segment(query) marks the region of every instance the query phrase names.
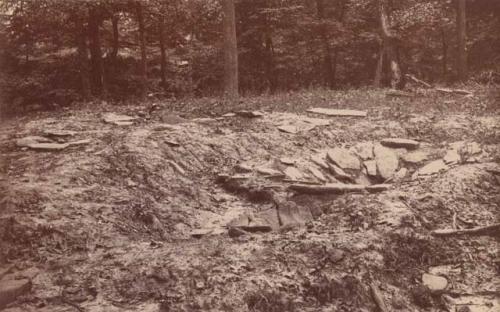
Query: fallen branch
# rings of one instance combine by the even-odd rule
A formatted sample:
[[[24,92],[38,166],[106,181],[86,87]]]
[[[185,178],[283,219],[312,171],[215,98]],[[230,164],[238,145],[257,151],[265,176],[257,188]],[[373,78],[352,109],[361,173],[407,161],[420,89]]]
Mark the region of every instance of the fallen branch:
[[[377,285],[375,283],[371,283],[370,286],[372,296],[379,309],[379,311],[384,312],[389,312],[389,310],[386,305],[385,303],[381,292]]]
[[[335,183],[330,184],[319,185],[299,184],[294,184],[289,186],[289,189],[300,193],[309,194],[327,194],[329,193],[338,194],[350,192],[361,192],[365,190],[365,186],[361,185],[351,184]]]
[[[500,233],[500,223],[495,224],[481,227],[478,227],[470,229],[461,229],[457,230],[453,229],[444,229],[432,231],[432,235],[442,237],[446,236],[469,235],[483,235],[494,234],[499,235]]]
[[[406,77],[411,80],[415,82],[416,83],[420,84],[427,88],[431,88],[434,87],[430,84],[424,81],[419,79],[412,75],[408,74],[406,74]]]

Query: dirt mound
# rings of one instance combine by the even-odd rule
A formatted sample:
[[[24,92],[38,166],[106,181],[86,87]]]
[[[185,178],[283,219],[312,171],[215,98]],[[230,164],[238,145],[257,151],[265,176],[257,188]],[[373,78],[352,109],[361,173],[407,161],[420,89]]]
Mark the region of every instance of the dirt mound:
[[[12,262],[15,266],[5,278],[13,279],[25,276],[33,281],[32,291],[19,298],[7,311],[65,311],[71,309],[90,311],[317,311],[328,309],[336,311],[370,311],[375,309],[371,285],[378,285],[387,305],[393,309],[416,311],[424,307],[459,306],[465,296],[475,296],[482,307],[494,310],[498,295],[494,290],[497,285],[493,279],[498,269],[496,249],[498,241],[495,237],[437,238],[430,235],[432,230],[452,227],[469,228],[498,222],[498,142],[486,141],[483,130],[495,130],[491,120],[480,123],[485,127],[475,131],[476,119],[460,119],[474,140],[436,144],[425,135],[420,136],[417,152],[396,147],[384,147],[395,165],[384,167],[384,177],[380,175],[381,166],[386,165],[372,150],[385,138],[408,138],[417,120],[405,123],[376,116],[366,118],[322,117],[307,114],[267,113],[262,116],[186,119],[158,116],[152,119],[135,117],[127,125],[103,123],[101,114],[80,112],[60,119],[39,119],[5,125],[0,148],[6,159],[2,167],[0,224],[1,268]],[[90,139],[92,143],[68,147],[56,152],[44,152],[16,146],[16,140],[28,136],[46,136],[48,131],[73,131],[71,136],[51,136],[59,144]],[[359,185],[359,193],[303,194],[290,186],[299,184],[310,186]],[[420,278],[425,271],[446,277],[452,287],[437,296],[423,285]],[[420,170],[434,161],[441,161],[450,149],[475,142],[480,150],[460,148],[459,160],[423,174]],[[382,182],[392,183],[390,187],[374,194],[365,187]],[[433,121],[424,116],[418,120],[419,127],[430,127]],[[407,156],[415,152],[426,153],[422,158]]]

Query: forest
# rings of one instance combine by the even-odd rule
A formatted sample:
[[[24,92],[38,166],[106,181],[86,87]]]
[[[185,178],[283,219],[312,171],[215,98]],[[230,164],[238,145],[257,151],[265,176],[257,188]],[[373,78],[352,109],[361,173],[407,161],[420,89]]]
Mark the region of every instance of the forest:
[[[0,312],[500,312],[500,0],[0,0]]]
[[[430,83],[440,82],[446,84],[469,80],[482,84],[499,83],[500,3],[494,0],[465,0],[457,1],[405,0],[401,1],[375,0],[313,0],[238,0],[227,9],[216,0],[150,0],[146,1],[108,0],[63,1],[55,0],[3,0],[2,4],[1,53],[2,70],[0,84],[5,112],[33,106],[38,107],[64,106],[94,98],[103,98],[114,101],[151,96],[159,98],[217,96],[227,91],[225,69],[229,64],[226,54],[232,55],[237,71],[233,78],[240,94],[262,94],[314,88],[346,89],[367,86],[404,88],[408,75]],[[224,16],[234,16],[227,27],[224,23]],[[234,50],[224,41],[235,40]],[[224,10],[234,13],[224,15]]]

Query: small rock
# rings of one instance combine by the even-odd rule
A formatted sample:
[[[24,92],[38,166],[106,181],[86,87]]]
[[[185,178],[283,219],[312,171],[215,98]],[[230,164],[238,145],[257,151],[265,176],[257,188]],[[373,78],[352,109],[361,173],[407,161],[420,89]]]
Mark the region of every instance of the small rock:
[[[373,177],[377,176],[377,164],[375,160],[369,160],[364,162],[364,165],[366,169],[367,175]]]
[[[341,168],[344,169],[360,170],[360,160],[348,150],[343,148],[338,148],[338,147],[328,151],[327,154],[328,159]]]
[[[19,280],[2,280],[0,284],[0,309],[4,308],[7,304],[14,302],[18,296],[22,295],[30,291],[32,285],[30,280],[26,279],[21,279]]]
[[[178,141],[171,139],[166,138],[164,142],[168,145],[174,147],[179,147],[180,145],[180,143]]]
[[[197,238],[202,238],[202,237],[210,234],[213,233],[213,229],[194,229],[190,234],[192,237]]]
[[[457,164],[461,162],[461,157],[457,150],[449,150],[444,157],[443,160],[445,164],[450,165]]]
[[[227,113],[221,116],[227,118],[234,117],[237,115],[235,113]]]
[[[295,164],[296,162],[297,161],[291,158],[284,157],[280,159],[280,162],[286,165],[289,165],[290,166]]]
[[[437,292],[442,291],[446,289],[448,285],[448,282],[446,278],[439,276],[426,273],[425,272],[422,276],[422,281],[425,287],[426,286],[430,291],[435,292]]]
[[[385,180],[392,178],[398,168],[399,162],[397,155],[393,151],[388,148],[384,147],[380,145],[375,145],[374,150],[375,159],[377,166],[377,172],[380,177]]]
[[[388,139],[383,139],[381,142],[382,145],[393,148],[417,149],[419,147],[420,143],[417,141],[408,139],[396,138],[386,138]]]
[[[292,134],[297,134],[299,131],[297,127],[290,125],[281,125],[277,127],[279,131]]]
[[[244,164],[243,163],[241,164],[236,165],[234,169],[237,171],[235,172],[244,173],[248,173],[253,171],[253,169],[250,165]]]

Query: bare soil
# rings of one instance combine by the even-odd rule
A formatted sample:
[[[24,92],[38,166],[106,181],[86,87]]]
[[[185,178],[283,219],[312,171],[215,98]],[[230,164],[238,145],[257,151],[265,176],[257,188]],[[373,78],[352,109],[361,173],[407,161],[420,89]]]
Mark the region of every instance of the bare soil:
[[[364,98],[369,117],[329,117],[307,113],[306,107],[363,108],[362,102],[352,106],[353,98],[336,99],[335,104],[318,103],[306,97],[300,104],[289,104],[285,97],[274,107],[258,101],[246,101],[240,108],[263,110],[264,117],[221,116],[229,111],[214,102],[212,109],[200,105],[195,109],[165,105],[149,113],[145,106],[104,106],[12,119],[3,123],[0,135],[0,149],[2,154],[0,190],[0,269],[12,266],[4,279],[30,278],[32,289],[9,305],[4,311],[58,311],[376,311],[377,307],[370,291],[371,282],[378,286],[390,311],[498,311],[500,307],[500,280],[499,235],[436,237],[430,234],[433,230],[448,228],[471,228],[500,222],[500,114],[494,110],[475,115],[459,107],[472,108],[488,98],[479,96],[473,101],[458,95],[451,99],[436,95],[429,96],[428,110],[420,107],[424,100],[386,99],[377,93]],[[399,160],[409,173],[385,192],[315,195],[298,194],[289,190],[290,181],[257,173],[258,168],[286,169],[280,158],[290,158],[307,181],[319,182],[307,168],[317,165],[310,158],[334,147],[353,148],[361,143],[367,144],[391,137],[410,138],[422,142],[418,151],[425,153],[426,159],[410,163]],[[291,226],[276,225],[271,232],[231,234],[230,222],[242,216],[271,214],[284,205],[292,205],[301,211],[307,210],[313,217]],[[16,146],[16,139],[31,135],[43,135],[46,130],[69,130],[77,132],[73,138],[56,138],[61,141],[91,139],[90,144],[70,147],[58,152],[37,151]],[[454,146],[461,146],[461,161],[436,174],[417,178],[414,173],[431,161],[440,159]],[[102,117],[107,111],[139,117],[130,127],[105,123]],[[425,272],[446,278],[449,284],[445,290],[433,292],[421,282]],[[252,169],[236,187],[220,182],[221,177],[241,174],[238,164]],[[304,127],[304,118],[324,119],[331,122],[310,130]],[[442,110],[434,101],[452,101],[466,105]],[[299,133],[287,133],[277,129],[282,124],[295,125]],[[330,182],[337,181],[329,171],[316,166]],[[398,148],[400,158],[412,152]]]

